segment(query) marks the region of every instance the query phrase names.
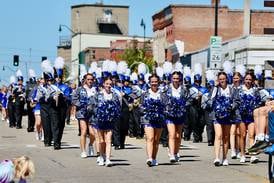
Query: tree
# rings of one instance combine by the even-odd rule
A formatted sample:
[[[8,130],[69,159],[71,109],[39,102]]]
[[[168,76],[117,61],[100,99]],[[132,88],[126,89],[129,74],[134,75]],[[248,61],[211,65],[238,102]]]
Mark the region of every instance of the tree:
[[[131,48],[127,48],[124,52],[124,53],[119,56],[121,58],[119,59],[125,60],[131,69],[132,72],[137,70],[139,63],[145,63],[148,67],[150,72],[152,72],[153,68],[155,64],[155,61],[154,61],[152,56],[144,54],[146,53],[144,49]]]

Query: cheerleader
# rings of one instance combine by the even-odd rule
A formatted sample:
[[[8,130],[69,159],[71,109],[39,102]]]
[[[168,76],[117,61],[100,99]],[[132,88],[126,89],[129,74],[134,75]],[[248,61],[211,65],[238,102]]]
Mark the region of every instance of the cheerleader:
[[[42,122],[40,112],[40,104],[38,100],[37,99],[38,86],[43,86],[45,84],[45,80],[42,78],[38,80],[37,84],[34,88],[31,97],[31,101],[30,105],[33,107],[33,111],[35,116],[35,122],[36,136],[36,140],[44,141],[44,137],[43,133]]]
[[[90,97],[94,96],[96,92],[96,88],[92,87],[93,81],[94,79],[92,74],[88,73],[83,76],[83,85],[78,88],[75,92],[72,97],[72,102],[76,107],[76,117],[80,124],[80,130],[81,134],[80,137],[80,142],[81,158],[86,158],[89,154],[89,156],[93,156],[94,155],[94,151],[93,144],[95,140],[95,132],[91,126],[89,126],[88,121],[90,117],[90,115],[87,109]],[[88,153],[87,155],[86,148],[86,139],[88,128],[89,128],[90,135],[89,133],[90,140]]]
[[[255,132],[254,120],[253,113],[254,109],[255,109],[259,106],[261,101],[258,89],[254,87],[253,86],[254,80],[254,76],[252,73],[248,72],[244,77],[244,83],[239,89],[239,95],[240,101],[239,112],[241,120],[239,127],[240,131],[240,148],[241,154],[240,163],[245,163],[246,159],[245,156],[246,138],[246,134],[248,130],[249,145],[252,146],[254,142]],[[259,159],[255,156],[251,156],[250,162],[253,163],[257,163]]]
[[[7,123],[9,123],[8,120],[8,113],[7,109],[8,105],[8,90],[6,86],[3,86],[1,91],[2,95],[1,105],[2,107],[2,121],[7,121]]]
[[[140,110],[143,115],[141,119],[141,121],[144,126],[146,137],[146,146],[147,154],[148,158],[146,162],[149,167],[158,165],[156,158],[158,150],[160,137],[161,136],[162,128],[164,127],[165,117],[165,100],[166,100],[164,95],[159,89],[159,78],[156,74],[152,74],[149,78],[149,80],[151,88],[146,92],[142,94],[141,99],[141,105]]]
[[[212,115],[212,119],[214,124],[215,136],[214,146],[215,152],[215,156],[214,165],[219,167],[222,163],[223,167],[228,165],[227,155],[229,144],[229,139],[231,124],[231,119],[232,113],[236,108],[238,104],[238,100],[237,93],[232,87],[228,86],[227,81],[227,74],[224,72],[219,72],[217,78],[218,76],[218,86],[213,89],[211,97],[211,101],[209,103],[211,106],[213,110]],[[220,157],[221,143],[222,144],[223,160],[221,164]]]
[[[169,137],[168,136],[169,142],[169,149],[170,163],[174,163],[179,161],[180,154],[179,156],[179,150],[181,142],[181,134],[182,132],[186,108],[185,108],[188,103],[189,105],[188,98],[188,94],[186,90],[186,89],[181,86],[181,72],[175,70],[172,74],[172,83],[170,84],[168,89],[166,93],[167,99],[166,111],[167,113],[166,121]]]
[[[112,131],[114,127],[115,122],[120,119],[121,107],[121,101],[117,93],[112,91],[112,81],[110,77],[105,77],[103,81],[103,86],[102,90],[97,93],[92,98],[91,96],[89,107],[88,107],[91,112],[90,124],[96,128],[99,140],[99,149],[100,155],[97,162],[99,166],[105,166],[110,167],[114,164],[110,161],[111,151],[111,147]]]

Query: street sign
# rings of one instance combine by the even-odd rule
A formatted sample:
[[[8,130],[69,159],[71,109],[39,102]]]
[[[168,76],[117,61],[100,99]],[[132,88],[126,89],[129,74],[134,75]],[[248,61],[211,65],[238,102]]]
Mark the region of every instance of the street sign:
[[[222,38],[218,36],[211,36],[210,41],[210,62],[221,62],[222,56]]]

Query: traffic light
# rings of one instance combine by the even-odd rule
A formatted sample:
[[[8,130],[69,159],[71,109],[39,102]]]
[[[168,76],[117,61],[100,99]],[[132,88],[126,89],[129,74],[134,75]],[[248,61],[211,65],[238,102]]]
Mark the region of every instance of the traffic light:
[[[14,55],[13,58],[13,66],[19,66],[19,55]]]
[[[47,57],[46,56],[42,56],[42,60],[41,61],[47,60]]]

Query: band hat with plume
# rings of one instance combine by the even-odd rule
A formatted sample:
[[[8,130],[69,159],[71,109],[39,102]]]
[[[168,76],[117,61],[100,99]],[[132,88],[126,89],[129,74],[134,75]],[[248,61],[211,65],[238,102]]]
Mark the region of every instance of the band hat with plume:
[[[255,75],[257,80],[261,80],[262,78],[263,69],[261,65],[256,65],[254,69],[254,73]]]
[[[128,68],[127,68],[124,75],[125,76],[124,80],[126,81],[130,81],[131,70]]]
[[[102,75],[103,77],[107,77],[110,76],[110,71],[109,73],[110,67],[109,69],[110,64],[110,60],[106,59],[108,60],[103,61],[102,68]]]
[[[134,85],[137,84],[138,80],[138,76],[136,72],[133,72],[130,77],[130,79]]]
[[[99,67],[97,67],[96,72],[96,77],[97,81],[99,84],[100,86],[102,83],[102,69]]]
[[[194,80],[200,81],[202,78],[202,65],[200,63],[196,63],[194,66]]]
[[[232,63],[230,61],[226,61],[223,63],[223,67],[224,71],[227,75],[228,80],[228,84],[232,84],[233,80],[233,76]]]
[[[187,82],[191,83],[191,71],[190,67],[186,66],[183,68],[184,81],[185,80]]]
[[[144,79],[146,83],[149,83],[149,77],[152,75],[149,73],[147,73],[144,75]]]
[[[36,82],[36,74],[34,70],[33,69],[29,69],[29,73],[28,71],[29,76],[30,80],[29,78],[30,82]]]
[[[141,62],[138,66],[138,72],[139,78],[140,80],[144,80],[145,78],[144,77],[147,72],[148,72],[146,64],[142,63]]]
[[[54,64],[55,72],[56,70],[55,77],[57,77],[61,78],[63,75],[64,64],[65,64],[64,58],[60,57],[57,57],[55,60]]]
[[[80,73],[79,77],[81,77],[78,79],[83,80],[84,76],[87,74],[87,70],[85,65],[84,64],[80,64]]]
[[[181,62],[179,61],[175,63],[175,68],[174,66],[173,72],[181,72],[179,73],[183,74],[183,66]]]
[[[16,82],[16,78],[13,74],[11,77],[10,75],[10,84],[14,84]]]
[[[92,74],[95,78],[96,77],[97,63],[98,62],[91,62],[90,67],[88,71],[88,73]]]
[[[169,80],[171,80],[171,75],[173,67],[172,69],[172,63],[168,61],[167,61],[165,62],[164,62],[163,66],[164,78],[162,79],[167,80],[171,81]]]
[[[54,77],[54,70],[52,66],[51,65],[50,61],[48,60],[44,60],[43,62],[42,60],[41,67],[44,77],[45,80],[52,80],[54,79],[53,75]]]
[[[272,80],[272,70],[265,70],[265,79],[268,80]]]
[[[109,64],[109,69],[108,67],[109,71],[109,74],[110,72],[111,76],[114,76],[112,77],[119,75],[117,73],[117,69],[118,65],[117,65],[116,61],[110,61]]]
[[[120,61],[117,66],[117,71],[119,78],[120,81],[124,81],[126,72],[128,68],[128,64],[124,61]]]
[[[214,86],[216,78],[216,77],[213,70],[210,70],[206,71],[206,76],[207,82],[211,85],[209,86]]]
[[[240,65],[236,65],[236,67],[235,71],[241,74],[242,77],[244,77],[246,72],[246,69],[244,65],[242,64],[238,64]]]
[[[19,68],[16,72],[16,76],[18,81],[23,81],[23,75],[20,69]]]
[[[156,69],[156,73],[159,77],[162,81],[164,75],[164,71],[162,67],[157,67]]]

